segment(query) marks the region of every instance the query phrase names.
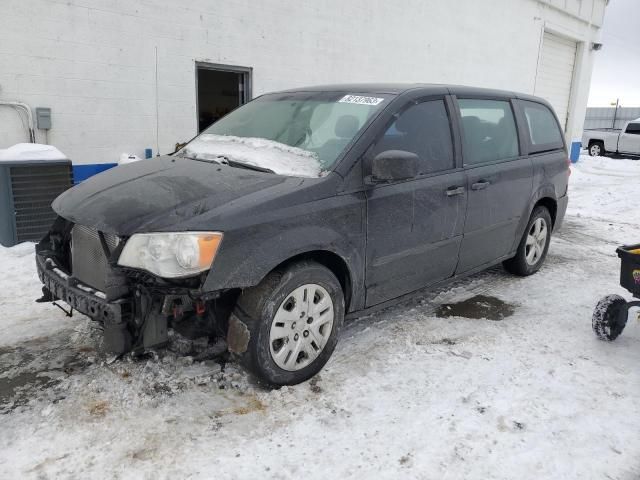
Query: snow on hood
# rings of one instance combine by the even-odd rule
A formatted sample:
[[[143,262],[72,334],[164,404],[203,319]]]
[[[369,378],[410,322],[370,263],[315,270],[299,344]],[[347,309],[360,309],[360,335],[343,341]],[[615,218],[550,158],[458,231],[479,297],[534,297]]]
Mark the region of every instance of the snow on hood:
[[[223,156],[235,161],[241,162],[273,170],[276,174],[301,177],[320,177],[324,173],[317,154],[300,148],[289,146],[278,142],[260,138],[231,136],[210,134],[203,134],[187,145],[182,151],[187,156],[195,155],[205,159],[215,159],[219,156]]]
[[[0,160],[8,160],[12,161],[25,160],[65,160],[68,158],[54,146],[41,144],[27,143],[18,143],[6,149],[0,149]]]

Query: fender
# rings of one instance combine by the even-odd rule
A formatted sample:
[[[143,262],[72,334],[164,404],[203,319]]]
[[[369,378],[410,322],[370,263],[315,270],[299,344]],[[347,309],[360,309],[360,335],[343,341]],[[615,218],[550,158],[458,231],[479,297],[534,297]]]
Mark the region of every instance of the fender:
[[[534,208],[538,201],[544,198],[549,198],[557,203],[557,199],[554,187],[552,183],[543,183],[532,195],[527,208],[521,217],[518,225],[516,238],[515,239],[511,251],[515,253],[521,240]]]
[[[258,285],[265,276],[279,265],[290,259],[305,253],[321,251],[336,255],[344,261],[349,272],[352,291],[351,307],[357,307],[364,296],[364,266],[362,254],[364,250],[364,236],[362,228],[362,205],[358,202],[349,202],[340,209],[340,214],[330,216],[321,214],[328,212],[308,213],[301,224],[294,227],[290,225],[291,219],[281,225],[256,225],[236,231],[226,232],[220,251],[201,289],[207,292],[235,288],[245,288]]]

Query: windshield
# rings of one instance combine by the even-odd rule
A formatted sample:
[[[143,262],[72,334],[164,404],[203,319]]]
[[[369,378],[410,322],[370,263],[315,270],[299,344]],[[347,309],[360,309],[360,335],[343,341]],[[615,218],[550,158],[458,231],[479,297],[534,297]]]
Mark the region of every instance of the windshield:
[[[296,92],[265,95],[235,110],[212,125],[183,149],[179,155],[202,160],[218,160],[222,163],[252,165],[284,175],[318,177],[330,170],[344,149],[356,136],[370,119],[387,101],[390,96],[383,94],[373,94],[361,95],[344,92]]]

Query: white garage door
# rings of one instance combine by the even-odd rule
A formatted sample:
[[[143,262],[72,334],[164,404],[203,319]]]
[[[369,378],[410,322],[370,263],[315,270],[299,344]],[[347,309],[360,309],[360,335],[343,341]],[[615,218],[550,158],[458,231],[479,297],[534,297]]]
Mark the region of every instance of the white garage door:
[[[536,81],[535,94],[549,101],[556,111],[562,126],[566,131],[566,127],[576,55],[577,43],[545,31],[543,40],[542,51]]]

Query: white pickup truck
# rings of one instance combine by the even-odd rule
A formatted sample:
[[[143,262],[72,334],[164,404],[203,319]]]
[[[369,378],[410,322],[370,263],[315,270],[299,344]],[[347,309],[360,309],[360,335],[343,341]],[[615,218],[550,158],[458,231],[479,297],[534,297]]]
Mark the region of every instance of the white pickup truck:
[[[640,156],[640,118],[635,120],[628,122],[622,130],[616,129],[603,129],[585,130],[583,134],[582,143],[583,148],[587,148],[590,156],[598,156],[610,153],[628,154],[633,155]]]

